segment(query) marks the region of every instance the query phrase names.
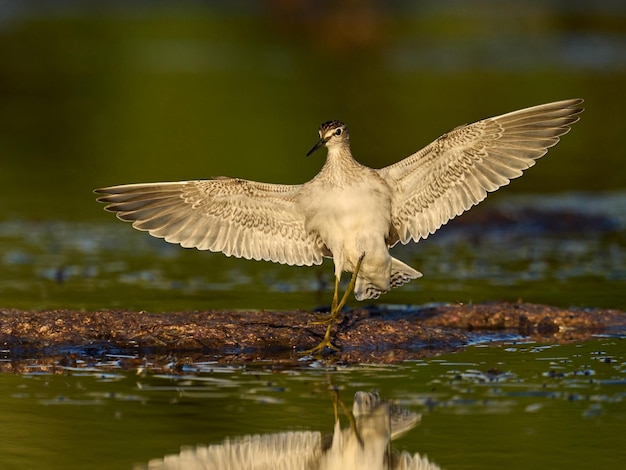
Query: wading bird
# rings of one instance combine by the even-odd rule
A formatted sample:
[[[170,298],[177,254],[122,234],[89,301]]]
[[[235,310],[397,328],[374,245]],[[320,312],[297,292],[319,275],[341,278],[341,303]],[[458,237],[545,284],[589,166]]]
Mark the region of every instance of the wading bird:
[[[307,155],[324,146],[328,149],[325,165],[313,179],[301,185],[270,184],[225,177],[206,180],[121,185],[94,190],[109,211],[116,212],[118,218],[132,223],[133,227],[187,248],[220,252],[230,256],[295,265],[320,265],[325,257],[334,261],[335,286],[330,313],[317,322],[328,325],[323,340],[307,353],[321,353],[326,347],[337,349],[331,342],[331,329],[351,293],[359,300],[373,299],[423,274],[389,255],[389,249],[399,242],[404,244],[426,238],[444,224],[483,200],[488,193],[504,185],[530,167],[567,133],[582,111],[582,99],[571,99],[523,109],[455,128],[414,154],[392,165],[379,169],[372,169],[357,162],[352,156],[347,125],[337,120],[325,122],[319,128],[319,140]],[[343,296],[339,299],[339,283],[343,271],[354,273]]]

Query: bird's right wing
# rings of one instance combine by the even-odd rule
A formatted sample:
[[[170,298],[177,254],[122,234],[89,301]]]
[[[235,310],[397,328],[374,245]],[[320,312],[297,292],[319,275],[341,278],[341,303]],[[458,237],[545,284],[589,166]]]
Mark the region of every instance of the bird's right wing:
[[[454,129],[416,153],[394,164],[377,171],[392,188],[392,223],[395,230],[388,242],[391,246],[398,241],[408,243],[411,239],[418,241],[433,233],[444,224],[484,199],[488,192],[494,191],[520,175],[559,141],[560,137],[568,132],[583,110],[582,99],[573,99],[532,107],[486,119]]]
[[[185,247],[224,253],[229,256],[268,261],[292,265],[307,265],[320,264],[328,252],[318,237],[305,231],[304,218],[296,209],[294,201],[301,186],[269,184],[231,178],[220,178],[209,180],[121,185],[94,190],[100,195],[97,201],[109,204],[104,209],[114,212],[122,220],[132,222],[133,228],[148,231],[151,235]]]

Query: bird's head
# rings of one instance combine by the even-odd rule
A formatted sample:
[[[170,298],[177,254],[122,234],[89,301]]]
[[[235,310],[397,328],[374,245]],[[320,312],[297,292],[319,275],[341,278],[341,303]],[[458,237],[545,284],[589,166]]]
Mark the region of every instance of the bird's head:
[[[330,147],[347,145],[349,142],[349,135],[347,126],[342,121],[332,120],[323,123],[320,125],[319,132],[320,140],[310,149],[306,156],[309,156],[322,146]]]

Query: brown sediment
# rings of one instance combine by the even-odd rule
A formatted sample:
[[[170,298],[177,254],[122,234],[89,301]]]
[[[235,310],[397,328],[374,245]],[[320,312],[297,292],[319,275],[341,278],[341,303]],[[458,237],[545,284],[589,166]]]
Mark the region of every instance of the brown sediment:
[[[71,362],[77,357],[94,357],[109,354],[127,354],[128,368],[139,363],[146,357],[162,357],[170,361],[172,357],[210,356],[221,362],[237,362],[271,360],[277,365],[297,363],[300,351],[317,344],[325,331],[325,326],[310,324],[314,318],[311,313],[300,311],[222,311],[178,312],[154,314],[145,312],[109,311],[84,312],[63,310],[31,311],[0,309],[0,342],[5,359],[2,369],[10,368],[13,361],[28,358],[55,358],[53,363]],[[327,356],[335,361],[347,363],[366,362],[386,363],[434,355],[455,350],[471,342],[520,338],[527,338],[543,342],[583,341],[601,333],[625,335],[626,331],[626,313],[618,310],[599,309],[591,310],[565,309],[537,304],[500,302],[474,305],[445,305],[399,308],[381,306],[346,312],[341,322],[334,330],[335,343],[342,351]]]

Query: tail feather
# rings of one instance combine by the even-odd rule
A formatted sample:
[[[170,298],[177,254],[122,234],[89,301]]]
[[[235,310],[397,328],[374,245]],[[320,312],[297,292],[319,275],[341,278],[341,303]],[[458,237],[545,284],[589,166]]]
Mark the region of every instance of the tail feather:
[[[390,286],[392,288],[398,287],[414,279],[422,277],[422,273],[416,270],[402,262],[392,257],[392,259]]]
[[[360,276],[357,279],[354,292],[355,298],[359,301],[370,299],[375,299],[379,298],[381,294],[388,292],[392,288],[398,287],[410,281],[410,280],[422,277],[423,274],[402,262],[394,258],[392,258],[389,288],[382,290],[380,286],[376,286],[367,279]]]

